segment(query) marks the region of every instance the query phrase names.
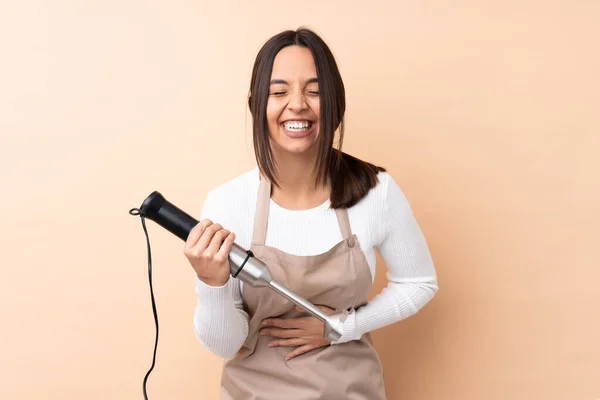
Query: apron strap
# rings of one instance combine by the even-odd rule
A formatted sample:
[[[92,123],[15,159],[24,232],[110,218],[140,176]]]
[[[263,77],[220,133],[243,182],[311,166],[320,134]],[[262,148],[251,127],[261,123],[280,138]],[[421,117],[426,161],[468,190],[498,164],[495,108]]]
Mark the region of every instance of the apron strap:
[[[258,196],[256,206],[256,212],[254,222],[252,245],[263,246],[265,243],[269,210],[271,190],[271,182],[265,177],[261,175],[260,178],[260,183],[258,191]]]
[[[271,183],[268,179],[261,175],[256,206],[256,211],[253,230],[252,245],[260,246],[264,246],[266,239],[270,200],[271,190]],[[349,238],[352,234],[347,209],[336,209],[335,212],[343,239]]]
[[[349,221],[348,213],[346,208],[342,208],[344,209],[335,209],[336,214],[342,235],[342,239],[346,239],[352,236],[352,232]]]

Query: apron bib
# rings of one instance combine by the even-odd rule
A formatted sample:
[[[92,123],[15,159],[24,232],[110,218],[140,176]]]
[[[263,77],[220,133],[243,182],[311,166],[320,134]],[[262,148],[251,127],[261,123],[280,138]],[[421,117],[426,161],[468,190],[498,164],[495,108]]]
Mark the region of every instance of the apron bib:
[[[292,347],[268,347],[268,342],[276,338],[259,335],[260,323],[267,318],[293,318],[307,315],[296,310],[293,303],[268,288],[254,288],[244,283],[242,291],[243,305],[249,316],[249,334],[244,344],[235,357],[225,362],[221,380],[221,400],[386,400],[381,363],[368,333],[359,340],[318,348],[286,361],[285,356],[292,351]],[[255,256],[267,264],[274,279],[302,297],[316,305],[324,305],[334,309],[358,308],[367,303],[372,281],[370,269],[356,236],[352,234],[346,209],[335,210],[343,239],[327,252],[311,256],[295,256],[265,245],[271,190],[271,185],[267,178],[262,177],[259,188],[251,249]]]

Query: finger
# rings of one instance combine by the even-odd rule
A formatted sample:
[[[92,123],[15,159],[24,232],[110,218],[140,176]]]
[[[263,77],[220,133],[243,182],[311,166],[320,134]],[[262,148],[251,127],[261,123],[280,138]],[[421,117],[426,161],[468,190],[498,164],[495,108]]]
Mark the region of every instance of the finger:
[[[268,344],[268,347],[295,347],[307,344],[310,340],[311,339],[303,338],[294,338],[290,339],[282,339],[270,341]]]
[[[317,306],[321,311],[329,315],[335,312],[335,311],[336,310],[326,306]],[[300,306],[296,306],[296,310],[303,313],[310,314],[310,313]]]
[[[324,305],[317,305],[317,309],[318,308],[322,311],[334,311],[336,310],[332,308]]]
[[[297,305],[296,308],[297,311],[305,313],[309,313],[302,307]]]
[[[286,319],[278,318],[269,318],[262,321],[261,326],[272,326],[280,328],[288,329],[299,328],[303,326],[306,322],[307,317],[302,317],[300,318],[290,318]]]
[[[234,233],[230,232],[228,236],[225,239],[221,247],[218,252],[217,251],[216,257],[223,260],[227,258],[234,242],[236,237]]]
[[[216,254],[219,250],[225,238],[230,234],[229,230],[223,228],[215,233],[208,246],[206,250],[210,254]]]
[[[194,226],[194,227],[190,232],[186,240],[184,250],[190,250],[195,246],[207,227],[213,224],[209,219],[205,219],[200,222]]]
[[[207,248],[216,232],[222,229],[221,225],[217,223],[213,223],[213,224],[207,227],[204,231],[202,235],[195,246],[194,245],[194,250],[199,253],[203,253]]]
[[[308,344],[298,347],[287,355],[286,357],[286,361],[288,361],[295,357],[308,352],[315,349],[316,347]]]
[[[259,334],[263,336],[270,336],[282,338],[296,338],[300,337],[305,336],[306,332],[304,330],[296,329],[288,329],[268,328],[264,328],[260,330]]]
[[[330,313],[335,311],[336,310],[332,308],[327,306],[321,305],[316,305],[317,308],[326,313]],[[300,306],[296,306],[296,310],[301,312],[308,313],[304,308]]]

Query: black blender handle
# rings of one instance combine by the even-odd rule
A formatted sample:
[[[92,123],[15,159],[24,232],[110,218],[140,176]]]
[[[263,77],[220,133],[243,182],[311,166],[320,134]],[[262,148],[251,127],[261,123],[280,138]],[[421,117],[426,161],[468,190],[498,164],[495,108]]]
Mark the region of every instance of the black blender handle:
[[[157,191],[154,191],[145,199],[139,211],[147,218],[155,222],[184,241],[186,241],[190,231],[200,222],[165,199],[163,195]]]

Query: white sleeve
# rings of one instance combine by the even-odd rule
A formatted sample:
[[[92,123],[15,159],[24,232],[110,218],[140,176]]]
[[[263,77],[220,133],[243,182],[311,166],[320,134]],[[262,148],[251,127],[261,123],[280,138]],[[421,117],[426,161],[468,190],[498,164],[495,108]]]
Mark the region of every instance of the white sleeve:
[[[239,280],[230,276],[226,284],[220,287],[213,287],[206,284],[197,278],[195,290],[197,299],[197,303],[193,319],[196,338],[208,351],[224,358],[230,358],[234,356],[244,343],[248,334],[248,316],[243,307]],[[226,226],[223,219],[222,203],[209,191],[202,210],[201,220],[207,218],[216,223]]]
[[[418,312],[424,305],[430,301],[438,290],[436,273],[430,253],[423,234],[414,216],[409,203],[400,188],[389,174],[382,183],[386,185],[384,204],[380,218],[374,218],[379,221],[379,235],[375,246],[388,269],[388,285],[366,305],[352,312],[344,325],[343,335],[335,344],[360,339],[363,334],[402,320]]]

